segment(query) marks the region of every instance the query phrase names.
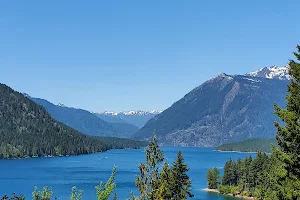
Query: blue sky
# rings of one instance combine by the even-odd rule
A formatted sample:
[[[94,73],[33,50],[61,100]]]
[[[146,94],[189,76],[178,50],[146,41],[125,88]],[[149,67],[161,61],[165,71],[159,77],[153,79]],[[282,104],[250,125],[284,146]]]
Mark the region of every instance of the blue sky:
[[[0,81],[21,92],[25,92],[35,97],[44,98],[54,103],[63,103],[69,106],[87,109],[91,111],[101,111],[110,110],[115,111],[135,109],[147,110],[154,109],[165,109],[195,87],[222,72],[229,74],[241,74],[271,65],[284,65],[293,57],[292,53],[300,39],[299,12],[300,0],[279,1],[261,0],[244,1],[238,0],[200,0],[178,1],[174,0],[154,1],[131,0],[93,1],[51,1],[0,1],[0,66],[1,72]]]

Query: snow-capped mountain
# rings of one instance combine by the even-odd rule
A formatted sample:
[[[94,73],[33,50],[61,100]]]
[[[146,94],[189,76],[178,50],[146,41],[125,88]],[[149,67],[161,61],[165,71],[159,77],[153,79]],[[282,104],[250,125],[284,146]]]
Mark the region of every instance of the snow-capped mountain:
[[[275,66],[265,67],[260,69],[256,71],[247,73],[246,76],[260,77],[264,78],[273,79],[286,80],[290,80],[290,77],[288,73],[288,66],[278,67],[280,66],[273,65]]]
[[[124,111],[118,112],[106,111],[102,113],[98,113],[101,114],[113,116],[126,115],[144,115],[159,114],[163,111],[154,110],[146,111],[137,110],[139,111],[130,110],[132,111]]]
[[[129,115],[150,115],[155,114],[153,115],[159,114],[163,111],[154,110],[146,111],[140,111],[142,110],[136,111],[133,110],[129,111],[123,111],[118,114]]]
[[[227,143],[242,141],[246,139],[255,138],[273,138],[276,132],[276,129],[273,124],[277,118],[274,114],[274,103],[284,108],[285,103],[285,98],[288,80],[279,80],[286,77],[285,70],[277,67],[270,67],[247,76],[243,75],[228,75],[224,73],[205,82],[192,90],[181,99],[173,104],[167,109],[147,122],[132,138],[140,140],[149,140],[155,135],[158,137],[160,144],[167,146],[193,146],[212,147]],[[266,72],[265,74],[258,72]]]
[[[114,112],[108,111],[101,113],[93,113],[96,115],[100,118],[106,121],[111,122],[119,123],[122,121],[132,124],[140,128],[144,126],[149,120],[158,114],[162,113],[162,111],[152,110],[148,111],[144,111],[138,110],[139,111],[130,110],[132,111],[128,111]]]

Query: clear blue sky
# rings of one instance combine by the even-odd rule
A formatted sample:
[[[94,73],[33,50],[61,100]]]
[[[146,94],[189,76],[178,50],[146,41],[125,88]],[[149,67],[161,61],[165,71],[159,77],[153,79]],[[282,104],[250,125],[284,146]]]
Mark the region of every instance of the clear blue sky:
[[[101,111],[110,110],[115,111],[135,109],[147,110],[152,109],[165,109],[192,89],[205,81],[223,72],[230,74],[243,74],[265,66],[276,65],[284,65],[293,57],[292,53],[300,39],[299,12],[300,0],[256,0],[248,1],[234,0],[197,0],[181,1],[171,0],[143,1],[139,0],[85,1],[66,0],[48,1],[0,1],[0,81],[21,92],[25,92],[35,97],[44,98],[54,103],[63,103],[69,106],[83,108],[92,111]]]

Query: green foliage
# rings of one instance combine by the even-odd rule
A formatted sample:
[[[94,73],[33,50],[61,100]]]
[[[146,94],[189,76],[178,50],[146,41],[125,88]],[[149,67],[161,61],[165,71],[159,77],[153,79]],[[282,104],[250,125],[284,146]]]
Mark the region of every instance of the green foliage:
[[[136,178],[136,185],[138,188],[140,195],[140,197],[134,197],[143,200],[150,199],[152,200],[157,199],[156,194],[157,194],[157,190],[159,190],[160,181],[159,172],[159,167],[158,165],[162,163],[164,160],[164,156],[163,151],[159,150],[158,142],[156,137],[153,137],[153,142],[152,140],[146,149],[146,162],[139,165],[140,175],[140,176]]]
[[[172,195],[171,199],[178,200],[184,200],[188,198],[188,197],[192,197],[195,196],[191,193],[192,189],[191,182],[192,184],[192,182],[187,174],[187,172],[190,170],[184,162],[184,159],[182,154],[180,150],[177,155],[177,159],[174,161],[170,170],[171,179],[170,186],[171,191]]]
[[[214,169],[209,169],[206,176],[208,183],[208,188],[211,189],[217,189],[220,183],[220,173],[218,169],[216,168],[212,168]]]
[[[113,192],[116,186],[115,182],[114,181],[115,176],[116,172],[116,166],[114,166],[112,173],[110,177],[106,183],[101,182],[100,185],[96,186],[96,192],[98,200],[107,200],[108,198]],[[116,199],[116,193],[114,199]]]
[[[160,200],[171,199],[172,195],[171,190],[171,184],[172,178],[170,173],[171,173],[167,162],[164,162],[164,164],[160,173],[160,185],[157,191],[155,196]]]
[[[6,194],[5,196],[0,199],[2,200],[25,200],[25,197],[21,195],[19,196],[16,194],[14,192],[12,197],[8,197]]]
[[[222,194],[230,194],[231,192],[231,187],[233,186],[225,185],[220,185],[219,188],[219,192]]]
[[[271,194],[273,190],[272,190],[269,171],[270,171],[271,166],[275,165],[272,163],[270,158],[264,153],[258,152],[254,160],[250,155],[243,160],[239,159],[236,162],[231,159],[226,162],[224,169],[224,174],[222,178],[222,184],[218,188],[221,194],[230,194],[234,195],[239,194],[243,194],[247,196],[253,196],[259,199],[266,197],[267,193]],[[214,169],[210,169],[207,174],[207,179],[210,184],[212,175]],[[215,188],[215,184],[213,188]]]
[[[283,167],[281,173],[282,174],[277,174],[277,184],[275,184],[277,188],[277,194],[276,194],[279,199],[300,199],[300,64],[293,60],[289,61],[289,73],[292,78],[288,88],[289,93],[286,97],[287,102],[286,109],[282,109],[275,105],[275,112],[278,117],[285,123],[285,126],[282,126],[277,122],[274,123],[277,129],[277,133],[276,137],[279,147],[280,148],[274,148],[274,153],[276,157]],[[298,44],[297,49],[299,51],[294,53],[297,60],[300,61],[300,47]]]
[[[140,175],[136,179],[136,185],[138,188],[140,195],[139,197],[135,197],[132,193],[132,200],[163,200],[167,199],[174,200],[183,200],[188,198],[186,197],[193,197],[191,184],[191,181],[186,173],[190,170],[185,163],[181,152],[178,152],[177,159],[173,162],[171,167],[169,169],[167,161],[165,161],[162,167],[161,171],[159,171],[159,166],[164,160],[164,156],[163,152],[159,148],[158,143],[156,137],[153,137],[153,139],[148,146],[146,150],[146,162],[139,165]]]
[[[74,185],[72,188],[71,196],[70,194],[70,200],[81,200],[82,198],[83,191],[82,190],[78,190]]]
[[[233,185],[233,186],[237,185],[238,176],[237,175],[237,167],[235,162],[231,159],[230,160],[226,162],[224,169],[224,174],[222,178],[222,184],[225,185]]]
[[[37,187],[34,187],[34,191],[32,193],[32,199],[35,200],[50,200],[52,198],[53,194],[52,188],[50,188],[46,186],[44,186],[42,191],[39,191]]]
[[[148,145],[143,142],[139,142],[127,139],[121,139],[105,137],[89,137],[53,119],[43,107],[39,105],[3,84],[0,84],[0,159],[32,157],[35,156],[49,156],[72,155],[86,154],[90,153],[99,152],[114,148],[137,148]]]
[[[250,139],[244,140],[246,141],[232,143],[224,144],[220,146],[216,147],[216,150],[223,151],[229,151],[248,152],[267,152],[267,153],[271,152],[271,150],[273,145],[277,146],[277,144],[276,139],[257,138],[255,139]]]

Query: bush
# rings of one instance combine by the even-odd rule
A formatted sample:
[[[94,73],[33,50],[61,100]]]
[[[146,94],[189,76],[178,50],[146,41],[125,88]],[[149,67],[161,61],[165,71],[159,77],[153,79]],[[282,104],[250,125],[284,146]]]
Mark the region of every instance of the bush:
[[[232,186],[228,186],[230,187],[230,192],[234,197],[238,192],[239,194],[239,189],[236,185],[236,187]]]
[[[224,185],[220,185],[219,188],[219,192],[222,194],[230,194],[231,192],[231,186]]]

